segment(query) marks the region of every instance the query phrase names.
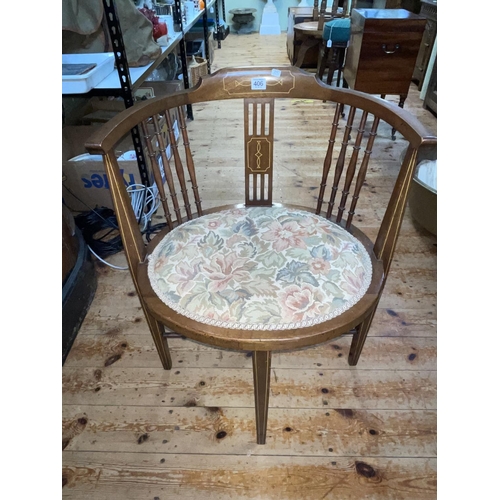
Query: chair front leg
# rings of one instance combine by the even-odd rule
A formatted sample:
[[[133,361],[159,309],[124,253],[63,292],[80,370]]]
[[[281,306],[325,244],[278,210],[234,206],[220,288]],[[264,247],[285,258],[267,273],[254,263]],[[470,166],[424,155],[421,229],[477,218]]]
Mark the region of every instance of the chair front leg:
[[[256,422],[257,444],[265,444],[266,437],[270,383],[271,351],[253,351],[253,365],[254,387],[255,402]]]
[[[146,309],[144,304],[142,304],[143,312],[145,316],[152,336],[163,367],[166,370],[170,370],[172,366],[172,362],[167,340],[166,336],[165,338],[164,326],[153,317]]]

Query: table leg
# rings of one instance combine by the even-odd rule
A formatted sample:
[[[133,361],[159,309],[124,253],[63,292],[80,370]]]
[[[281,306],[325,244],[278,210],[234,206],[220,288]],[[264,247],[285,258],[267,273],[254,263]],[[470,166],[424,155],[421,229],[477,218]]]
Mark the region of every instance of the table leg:
[[[296,62],[295,62],[294,66],[301,67],[304,61],[305,56],[308,50],[313,47],[319,44],[319,40],[313,38],[309,38],[305,40],[304,40],[300,46],[300,47]]]
[[[333,76],[335,69],[339,69],[338,60],[338,48],[334,47],[331,47],[333,48],[329,48],[330,52],[328,55],[330,63],[327,78],[327,84],[330,85],[332,84]]]
[[[337,50],[339,50],[338,57],[339,57],[338,62],[339,65],[337,77],[337,87],[341,87],[340,86],[341,75],[343,70],[345,58],[346,49],[345,48],[341,48]]]
[[[405,101],[407,97],[407,94],[402,94],[401,93],[400,98],[398,105],[401,108],[405,107],[404,106]],[[395,140],[396,138],[396,131],[393,127],[392,132],[392,140]]]
[[[345,104],[341,104],[340,111],[342,118],[345,118],[344,105]],[[344,77],[342,79],[342,88],[348,88],[348,85]]]
[[[317,74],[318,78],[322,81],[325,69],[326,69],[327,62],[330,56],[329,52],[330,52],[331,49],[326,47],[327,46],[323,46],[321,55],[320,56],[321,58],[319,68]]]
[[[253,351],[253,358],[254,391],[255,399],[256,424],[257,438],[257,444],[265,444],[266,438],[270,381],[271,355],[271,351]]]

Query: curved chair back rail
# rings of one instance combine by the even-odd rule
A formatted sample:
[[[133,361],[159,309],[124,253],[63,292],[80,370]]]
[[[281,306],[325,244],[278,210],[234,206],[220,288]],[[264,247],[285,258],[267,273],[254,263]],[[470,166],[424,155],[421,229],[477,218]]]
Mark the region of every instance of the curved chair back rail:
[[[108,182],[129,268],[147,322],[164,369],[172,367],[164,326],[190,338],[216,347],[253,351],[257,443],[265,443],[270,380],[271,351],[307,347],[353,331],[348,363],[356,366],[386,281],[402,222],[417,156],[422,148],[436,148],[436,140],[409,112],[378,98],[352,90],[332,88],[295,66],[228,68],[202,78],[194,88],[134,105],[106,123],[85,145],[90,153],[103,155]],[[202,140],[190,140],[182,106],[236,99],[243,102],[243,136],[241,170],[244,180],[244,198],[238,206],[203,209],[203,185],[208,177],[218,179],[219,164],[208,165],[203,156],[208,150]],[[145,160],[154,177],[165,219],[165,229],[146,243],[131,204],[114,148],[135,126],[141,131]],[[282,157],[274,161],[275,151],[283,153],[288,143],[286,174],[316,171],[317,186],[309,187],[317,196],[308,195],[313,206],[303,207],[297,196],[292,207],[275,203],[281,191],[273,186],[282,180]],[[353,224],[371,174],[389,171],[393,186],[388,188],[369,225],[371,239]],[[406,148],[402,162],[390,154],[394,143],[378,143],[383,122],[401,133]],[[295,119],[311,120],[311,128],[301,127],[302,138],[296,143],[287,139],[296,133],[293,123],[280,121],[279,115],[293,110]],[[235,135],[227,133],[217,146],[223,150],[234,144]],[[209,125],[226,124],[224,113],[219,106]],[[177,108],[180,140],[177,144],[171,110]],[[324,144],[325,152],[318,153],[319,144]],[[275,137],[275,128],[286,136]],[[315,145],[306,150],[307,139]],[[360,208],[369,209],[363,198]],[[312,109],[308,111],[296,111],[302,106]],[[294,187],[304,190],[299,180]]]
[[[262,97],[271,98],[311,99],[335,102],[365,110],[385,121],[405,137],[412,147],[418,148],[423,141],[429,142],[435,139],[416,117],[407,111],[396,107],[380,98],[356,91],[347,89],[333,88],[318,80],[315,75],[294,66],[276,67],[247,67],[231,69],[222,69],[209,76],[202,77],[194,88],[178,92],[168,96],[154,98],[135,105],[111,119],[87,141],[86,148],[92,154],[107,154],[125,134],[146,119],[171,108],[208,101]],[[265,78],[268,90],[251,90],[251,78]]]

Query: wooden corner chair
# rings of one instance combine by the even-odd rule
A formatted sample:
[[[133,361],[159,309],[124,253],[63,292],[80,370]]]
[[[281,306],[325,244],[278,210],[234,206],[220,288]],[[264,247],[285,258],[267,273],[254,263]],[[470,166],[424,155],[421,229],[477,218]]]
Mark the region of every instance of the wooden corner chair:
[[[195,88],[137,104],[106,123],[85,145],[90,153],[103,155],[112,197],[133,282],[164,369],[172,367],[164,326],[191,339],[216,347],[252,352],[257,436],[257,444],[265,443],[270,384],[271,353],[277,350],[292,350],[318,344],[350,332],[354,334],[347,363],[356,366],[386,281],[404,213],[417,155],[424,148],[436,148],[436,141],[412,115],[380,99],[354,91],[328,87],[311,74],[295,67],[253,68],[224,69],[201,79]],[[221,102],[227,108],[233,99],[242,104],[242,160],[239,166],[243,196],[239,205],[204,208],[202,199],[207,193],[199,179],[218,176],[219,164],[207,168],[206,144],[188,135],[188,128],[181,111],[183,106]],[[309,206],[299,206],[306,188],[296,188],[288,204],[275,203],[281,191],[274,186],[282,177],[274,155],[293,132],[281,125],[285,138],[275,135],[282,114],[298,105],[311,108],[311,116],[322,114],[329,123],[323,128],[311,127],[311,139],[324,133],[324,153],[318,158],[315,145],[306,156],[316,172],[317,200]],[[135,218],[114,148],[137,125],[142,132],[147,162],[158,185],[166,227],[147,244]],[[389,128],[394,126],[408,143],[403,162],[397,164],[394,187],[384,200],[386,211],[370,223],[371,239],[354,225],[357,206],[367,209],[372,201],[362,202],[371,175],[383,166]],[[304,159],[294,161],[306,145],[305,139],[287,161],[287,169],[301,169]],[[179,110],[181,142],[176,144],[170,110]],[[213,124],[225,126],[225,114],[220,111],[211,117]],[[219,148],[227,148],[237,140],[232,138],[222,136]],[[238,191],[239,181],[236,175],[229,189]],[[349,108],[346,120],[341,119],[341,105]],[[376,165],[373,170],[368,164],[373,155]],[[166,120],[166,138],[160,124]],[[168,159],[168,139],[172,155]]]

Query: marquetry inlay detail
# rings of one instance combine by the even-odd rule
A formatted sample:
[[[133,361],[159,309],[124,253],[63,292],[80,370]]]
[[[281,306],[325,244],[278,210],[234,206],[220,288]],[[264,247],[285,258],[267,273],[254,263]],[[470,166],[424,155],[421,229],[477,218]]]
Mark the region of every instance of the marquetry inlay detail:
[[[259,72],[250,70],[242,77],[235,79],[233,73],[228,73],[223,79],[223,88],[229,95],[233,95],[255,93],[256,97],[258,96],[259,90],[252,90],[252,78],[256,77],[257,75],[262,76],[262,71]],[[270,75],[266,75],[266,95],[273,94],[277,96],[282,95],[284,96],[289,94],[295,87],[295,76],[288,70],[281,70],[280,76],[273,76],[270,70]]]
[[[252,173],[265,173],[271,168],[270,153],[270,142],[265,138],[252,137],[247,143],[247,150],[248,158],[255,157],[255,161],[249,161],[248,168]]]

